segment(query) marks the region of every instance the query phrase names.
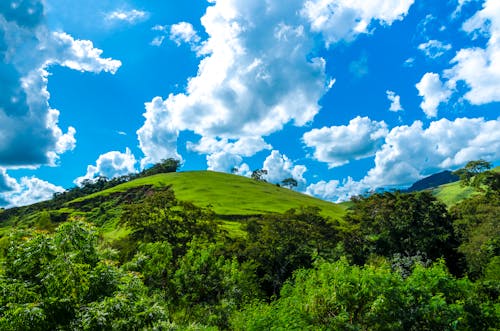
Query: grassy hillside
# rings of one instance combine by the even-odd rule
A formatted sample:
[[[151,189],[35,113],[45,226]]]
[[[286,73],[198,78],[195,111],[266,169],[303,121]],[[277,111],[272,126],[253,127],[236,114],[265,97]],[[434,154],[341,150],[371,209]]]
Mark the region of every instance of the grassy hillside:
[[[445,184],[433,189],[432,190],[433,195],[443,202],[449,207],[454,205],[467,198],[474,194],[479,194],[481,193],[469,186],[465,186],[461,185],[460,181],[456,181],[456,182]],[[493,168],[491,171],[500,172],[500,165],[499,167]]]
[[[131,181],[117,186],[73,201],[79,203],[87,200],[120,192],[125,192],[136,187],[150,185],[157,187],[163,187],[171,185],[178,199],[192,202],[199,207],[210,207],[218,216],[238,216],[255,215],[276,212],[280,213],[293,208],[299,208],[303,206],[311,206],[320,208],[322,215],[334,218],[339,218],[345,213],[345,209],[335,204],[328,202],[284,188],[264,182],[259,182],[245,177],[210,171],[194,171],[190,172],[182,172],[159,174]]]
[[[458,182],[452,182],[454,183],[445,184],[438,187],[432,190],[433,195],[435,196],[444,203],[448,206],[454,205],[463,200],[469,197],[476,192],[473,188],[467,186],[463,186]]]

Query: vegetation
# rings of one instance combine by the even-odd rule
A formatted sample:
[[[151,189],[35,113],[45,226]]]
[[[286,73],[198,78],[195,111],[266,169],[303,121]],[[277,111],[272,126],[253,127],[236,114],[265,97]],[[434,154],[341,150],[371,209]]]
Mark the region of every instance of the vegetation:
[[[472,176],[464,175],[461,182],[474,192],[449,208],[429,191],[407,193],[387,192],[353,199],[344,209],[268,183],[226,174],[203,172],[158,174],[134,179],[66,202],[57,199],[41,204],[0,212],[3,229],[0,235],[0,330],[380,330],[496,330],[500,324],[500,200],[496,171],[482,168]],[[238,236],[228,231],[228,221],[238,225]]]

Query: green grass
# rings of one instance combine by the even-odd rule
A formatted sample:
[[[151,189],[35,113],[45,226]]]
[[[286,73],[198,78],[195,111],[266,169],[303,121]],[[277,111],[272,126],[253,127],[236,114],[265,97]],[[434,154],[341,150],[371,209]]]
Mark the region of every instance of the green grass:
[[[454,205],[467,198],[474,194],[478,194],[476,190],[470,187],[465,187],[460,184],[460,182],[452,182],[454,183],[445,184],[438,187],[432,190],[433,195],[449,207]]]
[[[449,207],[454,205],[471,196],[475,194],[481,194],[480,192],[471,187],[466,186],[462,186],[459,181],[451,183],[442,185],[432,190],[433,195],[435,196]],[[496,172],[500,172],[500,166],[499,166],[492,169],[491,170]]]
[[[241,176],[209,171],[193,171],[191,172],[180,172],[156,175],[135,180],[122,184],[107,190],[74,200],[73,202],[81,202],[98,196],[107,195],[118,192],[124,192],[135,187],[149,185],[156,187],[164,187],[171,185],[178,199],[192,202],[199,207],[210,207],[216,214],[225,216],[238,215],[257,215],[276,212],[281,213],[293,208],[299,208],[303,206],[312,206],[320,208],[322,215],[336,220],[345,214],[345,209],[335,204],[268,183],[260,182]]]

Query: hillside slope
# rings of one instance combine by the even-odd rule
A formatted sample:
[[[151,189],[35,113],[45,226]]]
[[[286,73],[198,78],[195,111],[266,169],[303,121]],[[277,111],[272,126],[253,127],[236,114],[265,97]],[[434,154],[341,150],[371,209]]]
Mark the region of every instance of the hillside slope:
[[[322,215],[334,218],[339,218],[345,213],[345,209],[335,204],[268,183],[256,181],[245,177],[230,174],[208,171],[193,171],[159,174],[131,181],[106,190],[77,199],[68,204],[83,203],[87,200],[127,191],[142,186],[165,187],[171,185],[178,199],[184,201],[190,201],[199,207],[209,207],[218,215],[223,217],[257,215],[276,212],[281,213],[293,208],[299,208],[305,206],[319,207]]]

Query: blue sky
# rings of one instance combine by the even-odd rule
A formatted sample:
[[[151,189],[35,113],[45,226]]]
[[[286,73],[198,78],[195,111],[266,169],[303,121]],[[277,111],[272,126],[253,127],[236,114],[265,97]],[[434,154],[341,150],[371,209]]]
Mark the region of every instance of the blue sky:
[[[206,169],[229,172],[236,167],[240,175],[249,176],[254,169],[268,169],[267,181],[275,183],[292,176],[299,182],[298,190],[332,201],[344,201],[351,196],[379,188],[402,187],[434,172],[462,167],[467,161],[481,158],[497,164],[500,159],[500,4],[499,0],[321,0],[259,1],[233,0],[137,1],[3,0],[0,5],[0,206],[11,207],[50,198],[52,194],[98,176],[112,177],[138,171],[169,156],[183,159],[182,171]]]

